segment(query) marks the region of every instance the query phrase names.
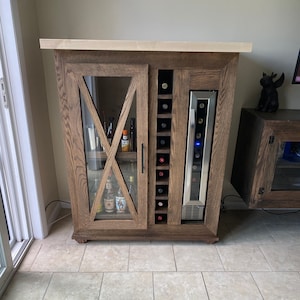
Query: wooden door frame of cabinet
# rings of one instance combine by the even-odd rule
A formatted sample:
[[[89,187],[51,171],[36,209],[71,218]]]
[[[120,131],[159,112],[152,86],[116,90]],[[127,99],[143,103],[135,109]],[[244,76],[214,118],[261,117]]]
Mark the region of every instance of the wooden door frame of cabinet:
[[[229,60],[221,70],[218,85],[218,91],[217,104],[215,118],[213,141],[211,153],[211,161],[209,175],[209,179],[207,191],[207,201],[205,213],[205,219],[204,223],[210,231],[217,235],[220,208],[223,185],[227,156],[227,152],[229,139],[229,135],[232,117],[236,79],[236,72],[238,61],[238,53]]]
[[[277,143],[278,143],[277,139],[270,143],[270,137],[275,135],[273,129],[268,126],[262,128],[261,138],[259,146],[257,150],[257,158],[255,166],[255,171],[253,181],[251,194],[250,199],[250,205],[251,207],[254,203],[262,201],[263,197],[267,193],[271,190],[275,167],[275,163],[274,156],[276,155]]]
[[[104,64],[87,64],[67,63],[62,60],[60,53],[56,53],[56,66],[61,108],[61,113],[64,124],[65,138],[65,146],[67,157],[70,192],[72,201],[72,212],[74,215],[74,235],[83,230],[96,228],[100,226],[93,224],[101,222],[101,229],[121,228],[128,229],[145,229],[147,226],[147,210],[146,201],[140,201],[137,212],[129,194],[121,173],[114,157],[117,151],[119,142],[133,99],[133,95],[136,93],[137,118],[141,118],[145,122],[138,122],[137,131],[137,138],[141,145],[137,145],[138,157],[143,156],[144,161],[137,160],[139,185],[138,194],[141,200],[145,195],[145,189],[147,192],[147,163],[148,137],[146,128],[148,112],[147,107],[141,103],[144,99],[148,97],[148,65]],[[90,213],[89,206],[86,173],[86,166],[84,148],[79,91],[80,90],[86,103],[107,153],[107,163],[104,168],[103,178],[107,176],[111,167],[127,201],[128,207],[133,219],[131,220],[95,220],[96,210],[95,202]],[[109,76],[113,77],[120,76],[132,78],[120,115],[113,142],[111,146],[109,145],[86,85],[83,81],[83,76]],[[96,195],[96,202],[100,200],[104,191],[106,181],[102,179]],[[146,151],[143,155],[139,152]]]
[[[300,122],[291,121],[287,122],[287,126],[283,126],[277,121],[264,121],[265,125],[262,136],[260,149],[264,148],[262,144],[265,143],[265,149],[262,153],[261,161],[265,162],[263,168],[257,168],[256,175],[259,178],[253,186],[253,193],[258,192],[252,196],[254,200],[252,204],[256,207],[269,208],[300,208],[300,191],[278,191],[272,190],[272,182],[273,182],[276,164],[276,157],[281,144],[286,141],[300,141]],[[258,194],[259,188],[263,188],[263,193]],[[271,136],[272,141],[269,140]]]

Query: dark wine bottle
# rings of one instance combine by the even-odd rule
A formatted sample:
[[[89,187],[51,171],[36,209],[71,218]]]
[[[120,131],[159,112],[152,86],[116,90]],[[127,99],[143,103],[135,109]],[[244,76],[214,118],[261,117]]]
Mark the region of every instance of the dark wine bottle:
[[[172,109],[172,100],[170,99],[158,99],[158,114],[162,114],[171,113]]]
[[[166,224],[167,222],[167,214],[155,214],[155,223],[158,224]]]
[[[169,162],[169,154],[157,154],[157,165],[167,165]]]
[[[169,177],[169,171],[167,170],[157,170],[156,173],[157,180],[161,180],[166,179]]]
[[[194,159],[199,159],[201,157],[201,153],[199,152],[195,152],[194,157],[196,158]]]
[[[158,94],[172,94],[173,86],[173,70],[159,70],[158,75]]]
[[[167,195],[168,193],[168,186],[166,185],[160,185],[156,186],[156,195],[158,196]]]
[[[157,119],[157,131],[161,132],[162,131],[170,131],[171,127],[171,119],[163,118],[165,119]]]
[[[157,138],[157,147],[158,149],[163,148],[169,148],[170,146],[170,137],[168,136],[160,136],[158,137]]]
[[[157,193],[159,194],[163,194],[164,193],[164,189],[162,187],[158,187],[160,188],[157,188]]]

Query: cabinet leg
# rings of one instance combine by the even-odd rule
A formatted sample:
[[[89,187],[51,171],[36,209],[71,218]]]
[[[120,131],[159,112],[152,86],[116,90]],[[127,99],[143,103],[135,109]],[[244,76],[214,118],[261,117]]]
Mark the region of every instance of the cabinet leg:
[[[77,238],[75,238],[75,242],[76,241],[80,244],[87,243],[87,239]]]

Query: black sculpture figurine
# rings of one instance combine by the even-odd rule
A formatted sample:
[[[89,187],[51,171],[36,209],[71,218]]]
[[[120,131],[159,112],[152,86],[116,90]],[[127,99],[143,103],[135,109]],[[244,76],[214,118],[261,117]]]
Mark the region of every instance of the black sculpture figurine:
[[[261,92],[261,94],[257,110],[264,112],[276,112],[279,106],[278,95],[276,88],[280,87],[283,84],[284,80],[284,73],[282,73],[281,77],[273,83],[273,79],[278,75],[273,73],[270,75],[265,74],[267,73],[263,73],[263,77],[261,78],[260,83],[263,88]]]

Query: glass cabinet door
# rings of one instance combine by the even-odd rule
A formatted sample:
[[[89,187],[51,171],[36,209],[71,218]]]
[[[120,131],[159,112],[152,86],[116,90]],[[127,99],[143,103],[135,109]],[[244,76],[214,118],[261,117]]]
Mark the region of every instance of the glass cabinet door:
[[[277,156],[275,168],[274,178],[272,184],[272,191],[289,190],[289,191],[296,190],[300,191],[300,143],[298,140],[297,142],[285,141],[280,144]]]
[[[145,228],[147,224],[147,204],[146,200],[147,182],[147,154],[148,142],[147,115],[148,67],[143,65],[76,64],[71,67],[73,86],[79,93],[79,109],[83,142],[82,148],[86,178],[85,204],[78,204],[79,209],[85,212],[78,212],[79,219],[83,214],[84,222],[101,224],[101,228]]]

